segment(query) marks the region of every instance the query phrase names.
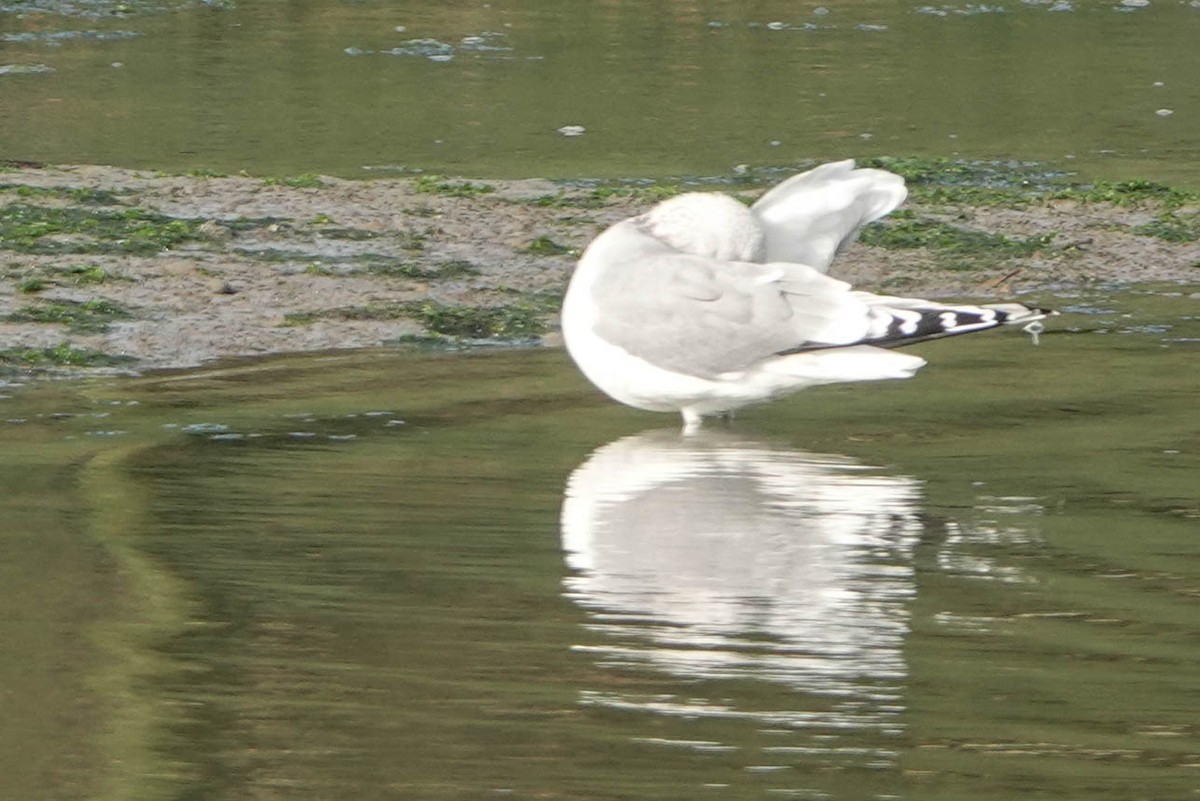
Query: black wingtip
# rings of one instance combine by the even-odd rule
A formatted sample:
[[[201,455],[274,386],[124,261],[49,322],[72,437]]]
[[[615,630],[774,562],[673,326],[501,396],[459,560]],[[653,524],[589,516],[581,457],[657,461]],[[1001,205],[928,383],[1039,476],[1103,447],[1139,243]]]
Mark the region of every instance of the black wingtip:
[[[868,345],[888,349],[899,348],[939,339],[1014,325],[1030,325],[1048,317],[1060,315],[1056,310],[1016,303],[975,306],[953,306],[930,303],[924,306],[909,306],[890,308],[881,306],[881,310],[894,315],[885,331],[852,343],[831,346],[823,343],[806,343],[779,355],[855,345]]]

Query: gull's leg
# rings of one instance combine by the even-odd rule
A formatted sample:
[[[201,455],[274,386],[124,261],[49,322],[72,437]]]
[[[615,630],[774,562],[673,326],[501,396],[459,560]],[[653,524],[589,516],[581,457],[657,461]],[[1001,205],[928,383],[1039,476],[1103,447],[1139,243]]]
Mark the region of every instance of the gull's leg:
[[[682,433],[686,436],[698,433],[702,424],[702,416],[692,408],[683,408],[681,412],[684,422]]]

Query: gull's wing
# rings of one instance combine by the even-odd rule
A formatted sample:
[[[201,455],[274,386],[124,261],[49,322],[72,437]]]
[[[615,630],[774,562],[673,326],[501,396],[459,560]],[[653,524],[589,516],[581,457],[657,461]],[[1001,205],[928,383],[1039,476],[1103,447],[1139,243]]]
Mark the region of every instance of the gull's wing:
[[[856,169],[852,159],[823,165],[784,181],[761,197],[751,209],[766,235],[766,260],[803,263],[825,272],[838,251],[853,242],[864,225],[887,214],[903,202],[907,194],[903,179],[898,175],[879,169]]]
[[[802,264],[726,262],[684,254],[655,240],[630,224],[620,224],[602,235],[606,241],[590,255],[604,261],[587,265],[597,273],[590,292],[596,308],[595,332],[603,339],[659,367],[686,374],[711,378],[745,369],[771,356],[813,344],[826,347],[854,343],[869,334],[872,309],[845,284]]]

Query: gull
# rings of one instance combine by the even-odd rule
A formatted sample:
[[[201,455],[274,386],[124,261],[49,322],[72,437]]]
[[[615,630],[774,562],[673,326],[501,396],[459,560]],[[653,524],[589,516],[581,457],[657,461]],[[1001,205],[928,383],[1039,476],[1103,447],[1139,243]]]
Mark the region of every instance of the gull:
[[[682,414],[685,432],[697,431],[706,415],[730,415],[734,410],[819,384],[909,378],[927,363],[922,358],[893,351],[898,346],[1012,324],[1033,324],[1051,312],[1019,304],[951,305],[853,290],[849,284],[825,275],[836,254],[854,242],[863,226],[895,209],[908,195],[902,177],[881,169],[857,168],[852,159],[822,165],[781,182],[750,207],[723,193],[686,193],[661,202],[645,213],[613,224],[588,245],[572,276],[562,307],[562,331],[567,350],[586,377],[611,398],[639,409]]]

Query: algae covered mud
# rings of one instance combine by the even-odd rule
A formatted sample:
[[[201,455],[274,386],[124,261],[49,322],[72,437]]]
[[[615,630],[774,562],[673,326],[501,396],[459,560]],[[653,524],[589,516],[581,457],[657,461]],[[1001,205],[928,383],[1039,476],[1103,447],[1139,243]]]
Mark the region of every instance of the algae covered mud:
[[[10,367],[141,370],[196,365],[215,358],[398,343],[531,342],[553,334],[562,293],[579,252],[603,228],[681,190],[718,188],[748,199],[804,165],[787,170],[751,170],[739,179],[723,182],[561,184],[543,180],[485,181],[431,176],[363,182],[311,175],[267,179],[244,176],[175,176],[102,167],[8,167],[0,176],[0,362]],[[860,241],[835,266],[836,275],[866,289],[892,294],[1030,298],[1045,305],[1047,292],[1069,287],[1192,280],[1200,276],[1200,194],[1145,181],[1081,183],[1034,168],[943,160],[880,159],[863,161],[900,172],[909,180],[910,199],[899,212],[865,230]]]

